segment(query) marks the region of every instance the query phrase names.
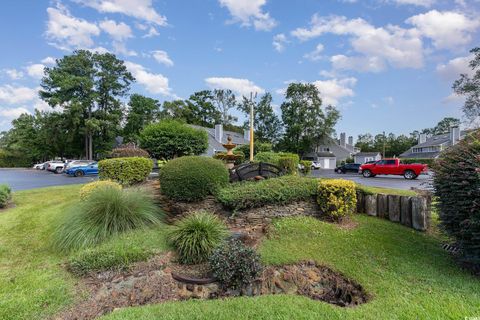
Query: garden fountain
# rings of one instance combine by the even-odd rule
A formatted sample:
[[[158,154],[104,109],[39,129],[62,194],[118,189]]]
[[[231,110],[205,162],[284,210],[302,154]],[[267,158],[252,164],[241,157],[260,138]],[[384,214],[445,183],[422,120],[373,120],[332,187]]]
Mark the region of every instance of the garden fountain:
[[[218,157],[220,159],[226,161],[226,165],[228,169],[232,169],[234,167],[235,163],[235,161],[241,156],[233,154],[233,150],[236,146],[237,145],[232,142],[232,138],[229,134],[227,137],[227,143],[221,145],[228,151],[224,154],[219,154]]]

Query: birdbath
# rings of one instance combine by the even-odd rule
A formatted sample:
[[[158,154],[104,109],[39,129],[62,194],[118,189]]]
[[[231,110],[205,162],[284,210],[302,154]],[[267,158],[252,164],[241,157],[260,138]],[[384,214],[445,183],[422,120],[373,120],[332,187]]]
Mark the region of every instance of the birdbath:
[[[230,135],[228,135],[227,138],[227,143],[221,145],[227,150],[226,154],[221,156],[222,159],[226,161],[226,165],[228,169],[232,169],[234,166],[235,160],[240,157],[238,155],[234,155],[232,150],[236,147],[236,144],[232,143],[232,139]]]

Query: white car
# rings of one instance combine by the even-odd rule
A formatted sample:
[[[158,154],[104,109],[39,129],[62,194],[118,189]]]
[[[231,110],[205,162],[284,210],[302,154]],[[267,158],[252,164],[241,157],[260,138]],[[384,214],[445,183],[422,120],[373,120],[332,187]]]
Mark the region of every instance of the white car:
[[[65,165],[66,164],[62,161],[48,161],[50,162],[46,162],[45,167],[46,170],[49,171],[53,172],[57,174],[62,173]]]
[[[40,170],[45,170],[45,167],[46,163],[37,163],[39,164],[35,164],[33,167],[33,169]]]
[[[313,161],[312,162],[311,166],[312,170],[322,169],[320,168],[322,168],[319,162]]]

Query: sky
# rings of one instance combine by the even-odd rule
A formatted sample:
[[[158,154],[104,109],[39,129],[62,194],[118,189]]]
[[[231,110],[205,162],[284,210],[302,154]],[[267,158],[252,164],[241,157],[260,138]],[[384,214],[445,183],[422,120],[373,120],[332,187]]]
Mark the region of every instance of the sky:
[[[162,101],[188,97],[195,91],[218,88],[231,89],[240,97],[256,91],[259,95],[271,91],[277,113],[283,100],[285,88],[292,82],[308,82],[317,85],[325,105],[332,104],[340,110],[342,117],[335,130],[355,136],[368,132],[374,134],[384,131],[399,134],[433,126],[445,116],[461,117],[462,98],[454,95],[451,88],[453,81],[462,73],[472,74],[467,63],[472,57],[468,50],[480,45],[480,0],[223,0],[2,0],[0,14],[0,42],[2,46],[0,65],[0,131],[11,128],[11,120],[25,112],[32,113],[34,109],[51,110],[37,95],[44,67],[54,65],[56,59],[80,49],[115,53],[124,63],[137,80],[130,90]]]

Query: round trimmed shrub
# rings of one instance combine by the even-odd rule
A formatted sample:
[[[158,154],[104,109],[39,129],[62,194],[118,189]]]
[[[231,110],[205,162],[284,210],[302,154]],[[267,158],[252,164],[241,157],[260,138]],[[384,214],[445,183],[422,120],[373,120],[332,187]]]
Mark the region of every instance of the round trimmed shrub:
[[[122,189],[122,186],[118,183],[113,181],[107,180],[99,180],[101,181],[97,181],[86,184],[80,189],[80,198],[83,202],[84,201],[93,193],[97,191],[98,189],[111,187],[113,188]]]
[[[140,157],[129,157],[125,158],[117,158],[102,160],[98,163],[99,171],[99,178],[102,180],[110,180],[115,181],[123,185],[131,185],[140,183],[145,181],[150,174],[153,167],[153,163],[151,159]]]
[[[139,148],[126,147],[124,148],[114,148],[110,154],[111,158],[118,158],[135,157],[139,157],[150,158],[149,154],[146,150]]]
[[[444,151],[433,166],[434,173],[433,185],[437,201],[437,206],[442,229],[455,240],[457,245],[461,248],[460,261],[468,267],[472,268],[475,272],[480,273],[480,158],[480,130],[468,135],[457,144]]]
[[[174,159],[165,164],[159,173],[161,192],[172,199],[183,201],[196,201],[201,200],[208,196],[216,193],[219,188],[228,184],[229,180],[229,173],[222,161],[216,159],[200,156],[187,156]]]
[[[357,199],[356,198],[356,186],[354,182],[348,180],[338,179],[325,179],[323,180],[319,180],[318,185],[318,190],[317,201],[322,213],[333,220],[339,221],[355,212]]]
[[[262,274],[262,267],[259,256],[254,249],[246,246],[237,239],[232,239],[215,249],[208,261],[214,277],[220,281],[224,288],[231,289],[241,289],[249,285]]]
[[[102,242],[114,235],[161,222],[162,215],[159,209],[154,202],[153,195],[146,189],[135,188],[125,189],[121,189],[114,187],[105,187],[98,189],[88,197],[88,201],[82,201],[72,206],[67,212],[64,219],[60,224],[55,231],[53,243],[56,248],[62,251],[92,246]]]
[[[228,233],[227,228],[223,221],[213,214],[205,211],[199,211],[191,214],[178,221],[174,224],[173,228],[168,237],[169,241],[176,250],[178,254],[180,262],[186,264],[197,264],[207,261],[214,248],[215,248],[224,240]]]

